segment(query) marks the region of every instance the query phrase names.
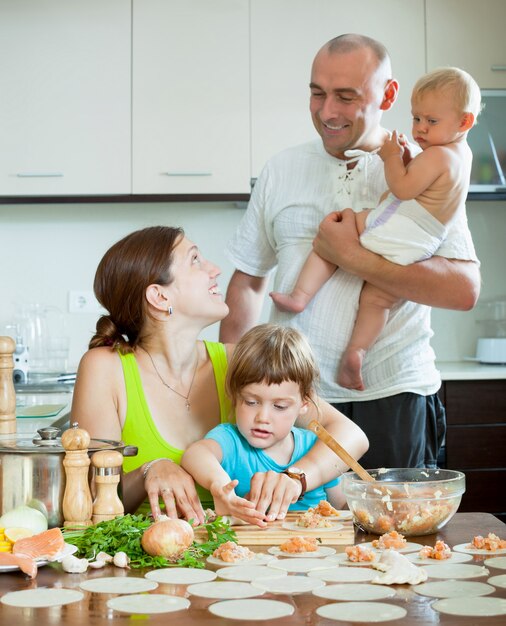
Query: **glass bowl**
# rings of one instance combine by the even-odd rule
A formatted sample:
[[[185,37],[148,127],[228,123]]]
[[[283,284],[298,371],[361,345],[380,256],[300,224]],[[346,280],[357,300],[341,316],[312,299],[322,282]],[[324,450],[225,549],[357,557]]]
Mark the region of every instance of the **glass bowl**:
[[[462,496],[465,491],[465,475],[458,471],[442,469],[398,468],[391,469],[381,468],[368,471],[376,482],[368,482],[361,479],[356,473],[350,472],[343,474],[343,490],[355,523],[366,531],[381,535],[395,530],[406,536],[417,536],[435,533],[451,519],[458,509]]]

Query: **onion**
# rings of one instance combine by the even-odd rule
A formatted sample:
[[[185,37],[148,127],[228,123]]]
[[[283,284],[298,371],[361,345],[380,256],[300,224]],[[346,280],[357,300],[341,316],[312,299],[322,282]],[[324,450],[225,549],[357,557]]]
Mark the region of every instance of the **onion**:
[[[160,516],[155,523],[144,532],[141,541],[142,548],[151,556],[162,556],[169,559],[178,557],[192,544],[194,537],[194,532],[192,526],[186,521],[179,519],[172,519],[165,516]]]
[[[25,505],[21,505],[7,512],[0,517],[0,527],[5,528],[12,527],[23,528],[31,530],[36,534],[40,533],[48,529],[48,524],[46,516],[39,510]]]

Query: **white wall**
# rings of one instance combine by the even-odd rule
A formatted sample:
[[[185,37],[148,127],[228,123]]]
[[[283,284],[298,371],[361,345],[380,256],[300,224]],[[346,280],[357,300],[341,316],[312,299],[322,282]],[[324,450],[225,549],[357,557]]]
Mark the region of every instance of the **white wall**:
[[[68,290],[92,290],[94,275],[98,263],[105,251],[116,241],[133,230],[157,224],[183,226],[188,236],[198,244],[204,255],[216,262],[223,270],[220,286],[224,292],[232,270],[223,253],[224,244],[232,234],[243,212],[234,203],[178,204],[161,203],[123,204],[105,204],[31,205],[0,206],[0,231],[2,235],[2,267],[0,274],[2,289],[0,316],[0,331],[14,319],[18,305],[36,302],[55,305],[64,311],[70,338],[70,365],[75,368],[93,333],[97,315],[84,313],[68,313]],[[204,337],[217,338],[217,327],[206,330]]]
[[[93,314],[68,314],[68,290],[91,290],[96,267],[103,254],[110,245],[132,230],[155,224],[178,225],[184,227],[188,236],[197,243],[205,255],[222,267],[221,288],[224,292],[233,269],[224,254],[224,247],[244,212],[233,203],[195,203],[88,204],[0,206],[0,231],[2,235],[2,249],[0,329],[14,318],[17,304],[36,302],[55,305],[64,311],[71,339],[70,365],[75,367],[93,332],[97,316]],[[482,298],[506,296],[505,270],[506,266],[506,202],[470,202],[468,206],[468,218],[482,266],[483,285]],[[439,360],[457,360],[474,355],[479,328],[475,322],[475,312],[433,311],[434,345]],[[205,338],[216,339],[218,330],[216,326],[205,330]],[[267,305],[263,317],[267,317]]]

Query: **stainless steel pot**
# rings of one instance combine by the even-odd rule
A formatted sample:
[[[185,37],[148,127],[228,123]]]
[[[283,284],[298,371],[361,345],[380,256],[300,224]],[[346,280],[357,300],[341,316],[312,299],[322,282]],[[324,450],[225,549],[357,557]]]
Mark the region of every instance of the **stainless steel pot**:
[[[49,427],[38,430],[39,436],[32,437],[25,434],[0,437],[0,515],[20,505],[28,505],[38,509],[46,515],[49,527],[63,526],[63,512],[62,507],[66,478],[63,462],[65,451],[61,444],[59,429]],[[98,450],[109,449],[119,450],[124,456],[136,456],[137,448],[133,446],[126,446],[120,441],[101,439],[91,439],[89,449],[90,456]]]

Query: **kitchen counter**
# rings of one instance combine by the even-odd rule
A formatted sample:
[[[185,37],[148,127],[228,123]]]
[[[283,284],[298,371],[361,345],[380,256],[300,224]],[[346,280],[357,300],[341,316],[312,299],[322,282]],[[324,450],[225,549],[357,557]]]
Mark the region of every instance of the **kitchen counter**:
[[[199,626],[204,623],[214,626],[225,624],[242,624],[246,626],[258,625],[259,621],[247,620],[223,620],[207,612],[207,606],[216,601],[188,595],[185,585],[174,585],[162,584],[153,592],[188,597],[191,602],[191,608],[169,614],[131,616],[109,609],[106,604],[111,595],[85,592],[83,600],[61,607],[42,609],[22,609],[0,605],[0,623],[21,626],[90,626],[108,626],[113,621],[127,623],[132,620],[141,619],[155,626],[165,626],[171,619],[180,626]],[[396,597],[383,601],[405,607],[409,614],[403,619],[394,623],[405,626],[425,626],[436,623],[440,626],[474,626],[479,622],[480,626],[498,626],[504,624],[504,616],[488,617],[456,617],[437,613],[430,606],[435,599],[417,595],[409,585],[395,585]],[[143,570],[123,570],[109,566],[103,570],[91,570],[85,574],[65,574],[59,564],[51,564],[41,568],[36,579],[32,582],[19,572],[0,573],[1,593],[38,587],[61,587],[78,589],[80,581],[103,576],[143,576]],[[432,546],[437,539],[442,539],[451,546],[470,541],[474,535],[493,532],[502,538],[506,537],[506,525],[490,514],[484,513],[458,513],[438,534],[411,540]],[[305,626],[309,624],[320,626],[331,626],[350,622],[336,622],[316,616],[315,609],[332,601],[319,598],[308,593],[297,595],[276,595],[267,593],[260,597],[267,599],[273,599],[288,603],[296,609],[291,617],[276,619],[275,624],[281,626]],[[374,537],[356,530],[355,542],[371,541]],[[493,596],[506,599],[506,589],[497,588]],[[490,569],[490,576],[504,574],[504,570]],[[475,557],[475,563],[482,564],[482,557]],[[255,550],[265,551],[265,547],[255,546]],[[344,546],[335,546],[339,552],[344,551]],[[484,582],[487,578],[482,576],[479,581]]]
[[[506,379],[506,365],[487,365],[472,361],[460,361],[452,362],[436,361],[436,366],[440,372],[443,381],[472,380],[493,380]]]

